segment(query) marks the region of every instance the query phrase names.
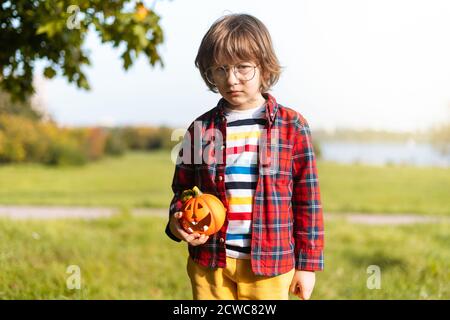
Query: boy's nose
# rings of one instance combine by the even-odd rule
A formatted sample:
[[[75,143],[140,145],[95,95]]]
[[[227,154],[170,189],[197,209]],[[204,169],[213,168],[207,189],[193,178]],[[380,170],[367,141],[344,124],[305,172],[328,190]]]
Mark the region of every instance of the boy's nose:
[[[235,74],[232,69],[231,67],[228,71],[227,78],[227,84],[231,85],[239,83],[239,78],[238,80]]]

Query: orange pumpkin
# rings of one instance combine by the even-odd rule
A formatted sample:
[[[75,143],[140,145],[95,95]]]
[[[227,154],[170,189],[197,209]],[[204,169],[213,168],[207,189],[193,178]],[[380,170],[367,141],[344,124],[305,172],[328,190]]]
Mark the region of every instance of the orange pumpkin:
[[[191,190],[185,190],[182,195],[181,198],[184,202],[182,210],[183,214],[180,223],[185,230],[190,233],[196,232],[200,234],[211,235],[217,232],[223,226],[225,219],[226,209],[221,201],[216,196],[201,192],[196,186]]]

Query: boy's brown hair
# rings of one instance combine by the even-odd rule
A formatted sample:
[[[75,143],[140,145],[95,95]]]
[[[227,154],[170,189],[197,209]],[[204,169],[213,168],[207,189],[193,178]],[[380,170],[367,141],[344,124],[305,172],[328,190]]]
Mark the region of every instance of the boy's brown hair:
[[[270,35],[266,27],[259,19],[247,14],[230,14],[222,17],[215,21],[203,38],[198,51],[195,61],[195,65],[199,70],[203,79],[211,91],[218,93],[217,87],[208,82],[205,73],[208,68],[215,65],[221,65],[227,63],[233,63],[237,61],[254,61],[259,65],[261,72],[261,92],[266,92],[278,81],[281,71],[281,67],[274,51]]]

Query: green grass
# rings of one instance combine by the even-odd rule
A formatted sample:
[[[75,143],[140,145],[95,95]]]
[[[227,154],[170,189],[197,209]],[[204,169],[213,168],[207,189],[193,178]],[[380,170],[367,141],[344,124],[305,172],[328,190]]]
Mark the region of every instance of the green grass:
[[[29,205],[70,205],[128,207],[154,207],[167,208],[171,198],[171,182],[174,168],[168,152],[161,151],[152,153],[130,153],[121,158],[109,158],[81,167],[52,168],[34,164],[8,165],[0,165],[0,204]],[[324,208],[326,212],[371,212],[414,213],[436,215],[450,215],[450,203],[448,195],[450,188],[450,170],[442,168],[424,168],[395,166],[383,167],[356,165],[341,165],[330,163],[318,162],[319,177]]]
[[[9,204],[64,205],[103,206],[126,207],[167,207],[170,200],[170,186],[173,173],[172,165],[168,154],[164,152],[156,153],[132,153],[120,158],[109,158],[80,167],[48,167],[36,164],[28,164],[0,166],[0,204]]]
[[[389,166],[385,167],[358,165],[344,165],[329,163],[318,163],[319,177],[322,193],[322,198],[325,211],[330,212],[403,213],[414,213],[434,215],[450,215],[450,200],[449,196],[450,184],[450,170],[444,168],[401,166]]]
[[[132,217],[125,214],[117,217],[92,221],[72,220],[44,221],[20,221],[0,220],[0,299],[191,299],[190,284],[186,273],[187,243],[175,243],[164,235],[165,219],[156,217]],[[449,224],[416,225],[410,226],[362,226],[334,220],[326,222],[325,272],[318,272],[313,299],[450,299],[450,245]],[[66,286],[68,265],[79,265],[81,272],[81,290],[69,290]],[[368,265],[378,265],[381,270],[381,289],[369,290],[366,286]]]

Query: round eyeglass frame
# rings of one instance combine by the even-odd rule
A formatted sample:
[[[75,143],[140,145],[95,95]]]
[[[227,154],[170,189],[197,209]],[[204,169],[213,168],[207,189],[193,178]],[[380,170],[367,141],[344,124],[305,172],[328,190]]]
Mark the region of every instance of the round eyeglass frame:
[[[248,79],[243,79],[239,78],[237,73],[236,66],[238,65],[232,65],[231,68],[228,68],[228,70],[224,68],[227,74],[227,76],[230,69],[231,69],[233,72],[236,78],[237,79],[245,82],[250,81],[255,77],[256,73],[256,68],[260,67],[259,66],[259,65],[254,66],[250,66],[253,68],[253,75]],[[204,71],[204,75],[207,81],[212,85],[217,86],[217,83],[216,83],[209,78],[208,73],[212,68],[218,68],[214,66],[207,68],[205,72]],[[223,68],[225,65],[221,66],[218,66]]]

